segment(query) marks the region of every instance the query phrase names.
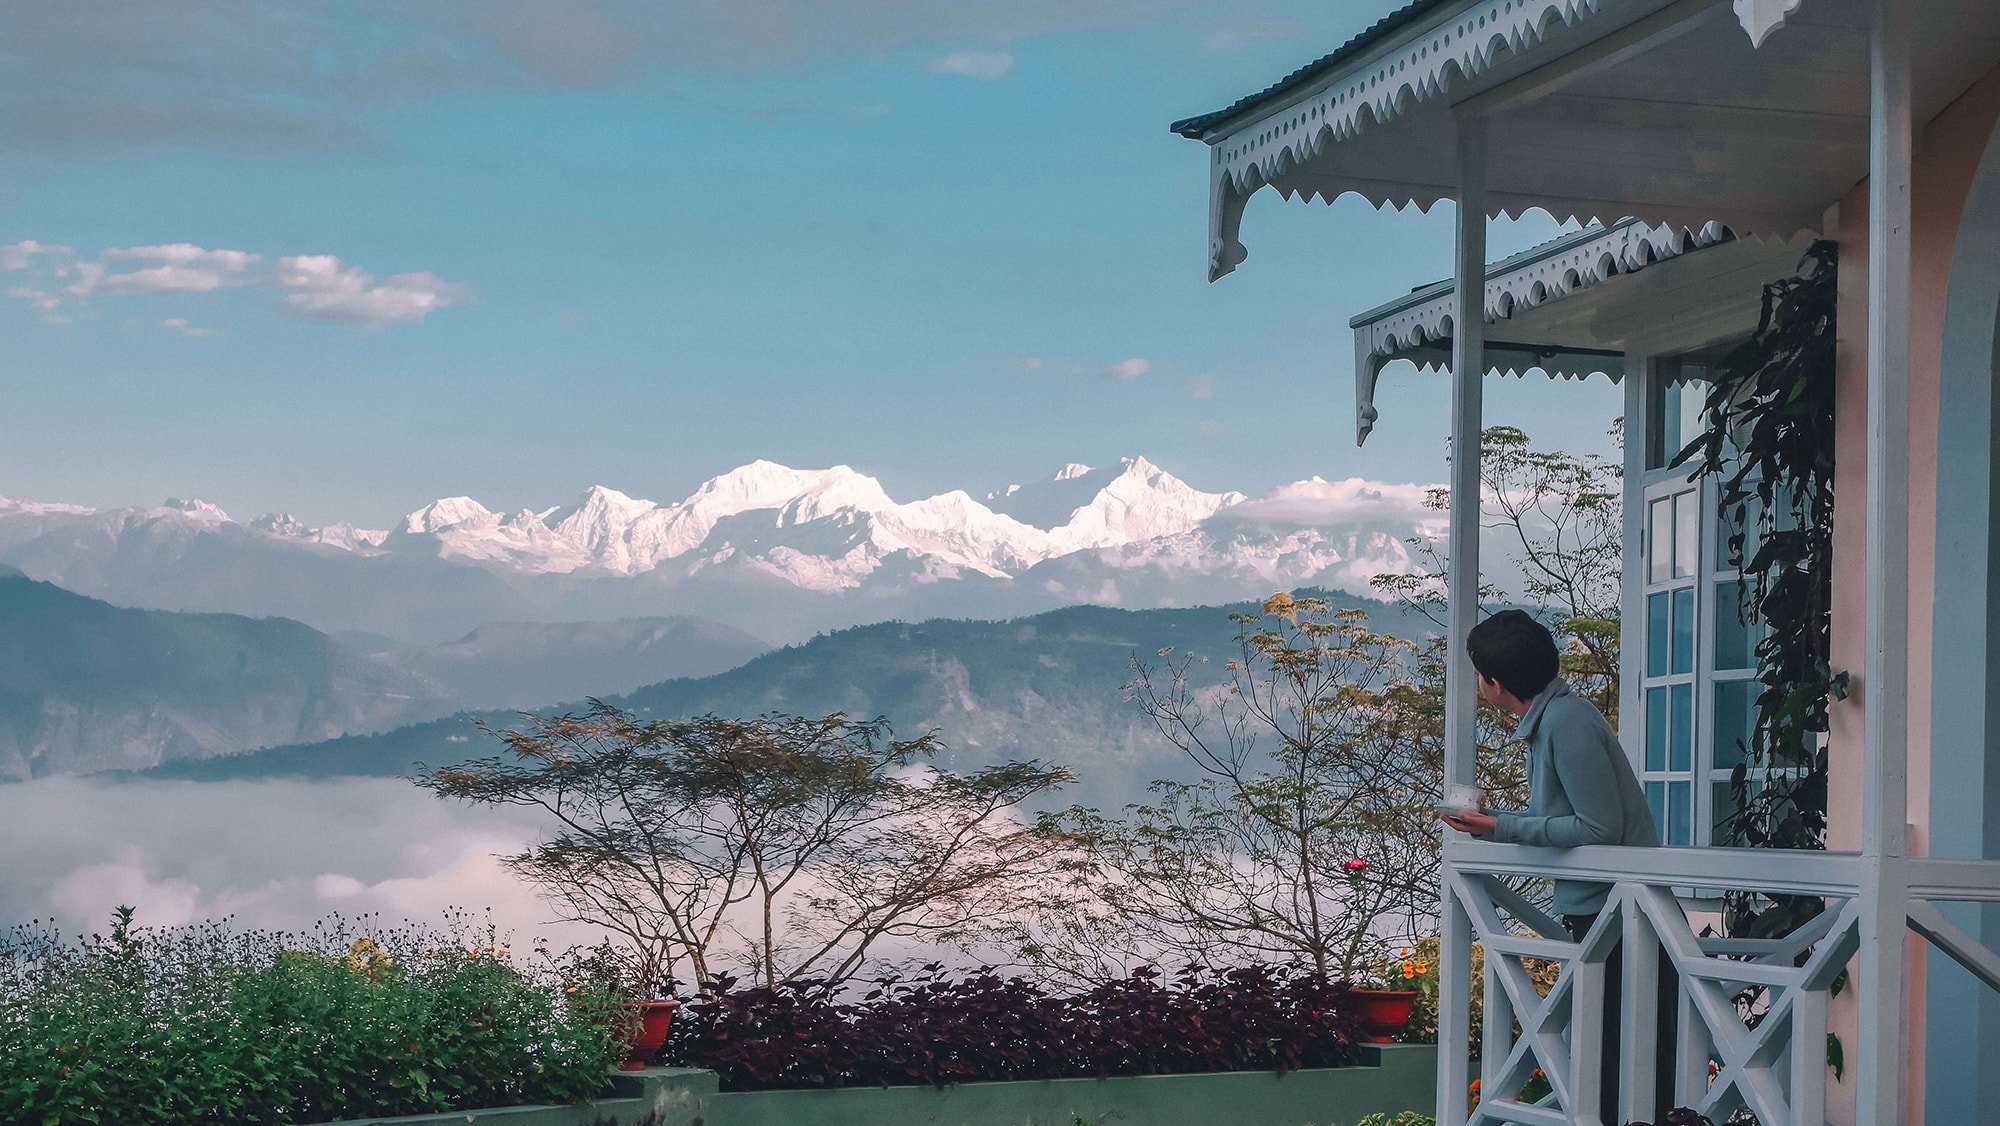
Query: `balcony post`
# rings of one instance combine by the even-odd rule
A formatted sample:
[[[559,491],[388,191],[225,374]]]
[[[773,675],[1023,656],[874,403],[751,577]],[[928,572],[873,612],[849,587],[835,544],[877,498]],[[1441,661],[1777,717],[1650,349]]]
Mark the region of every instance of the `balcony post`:
[[[1447,570],[1448,654],[1445,709],[1444,775],[1447,782],[1471,783],[1475,776],[1476,685],[1463,642],[1477,619],[1479,582],[1480,474],[1486,242],[1486,136],[1484,119],[1462,115],[1455,120],[1458,185],[1449,477],[1450,495]],[[1456,1125],[1467,1118],[1469,1011],[1466,994],[1469,986],[1471,923],[1464,907],[1456,901],[1446,880],[1440,907],[1441,961],[1440,970],[1438,1120]],[[1452,863],[1447,847],[1447,871]]]
[[[1865,656],[1862,682],[1864,771],[1859,988],[1858,1121],[1862,1126],[1893,1126],[1906,1116],[1905,1052],[1907,944],[1907,830],[1908,392],[1912,118],[1910,20],[1908,0],[1874,0],[1870,44],[1870,172],[1868,254]]]

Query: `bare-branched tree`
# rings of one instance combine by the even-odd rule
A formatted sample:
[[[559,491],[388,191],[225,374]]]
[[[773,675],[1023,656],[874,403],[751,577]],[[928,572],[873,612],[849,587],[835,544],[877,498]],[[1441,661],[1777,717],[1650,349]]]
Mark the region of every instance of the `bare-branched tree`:
[[[887,721],[769,715],[748,721],[714,717],[645,722],[594,700],[585,714],[527,718],[520,728],[499,733],[512,753],[430,771],[416,780],[441,796],[477,804],[539,808],[554,822],[546,838],[504,862],[546,896],[563,918],[604,927],[622,938],[634,988],[661,993],[684,965],[703,986],[727,965],[767,984],[808,977],[838,982],[862,970],[884,945],[968,945],[996,927],[1004,906],[1029,896],[1052,872],[1069,845],[1054,829],[1020,815],[1021,805],[1072,780],[1067,769],[1015,761],[960,775],[932,768],[935,737],[896,741]]]
[[[1357,976],[1371,968],[1381,944],[1428,930],[1439,894],[1439,838],[1435,823],[1442,768],[1442,650],[1373,632],[1359,609],[1336,609],[1325,599],[1278,594],[1254,614],[1239,614],[1239,654],[1226,663],[1224,683],[1213,685],[1199,656],[1162,651],[1157,662],[1135,660],[1129,695],[1205,776],[1195,783],[1156,782],[1149,803],[1127,807],[1122,818],[1075,808],[1060,817],[1062,827],[1089,846],[1089,860],[1071,865],[1072,894],[1055,897],[1020,923],[1020,948],[1045,974],[1091,977],[1141,961],[1297,961],[1330,976]],[[1497,791],[1519,783],[1498,759],[1488,759],[1482,781]]]
[[[1482,524],[1486,539],[1504,552],[1521,577],[1518,591],[1483,582],[1480,599],[1489,605],[1517,600],[1539,615],[1564,642],[1563,673],[1576,691],[1590,699],[1613,724],[1617,724],[1622,532],[1622,467],[1606,457],[1536,449],[1525,433],[1514,427],[1490,427],[1483,432],[1480,467]],[[1441,632],[1444,628],[1446,559],[1437,540],[1411,541],[1425,567],[1419,571],[1376,576],[1373,587],[1428,616]],[[1426,507],[1441,511],[1449,507],[1449,489],[1435,488],[1426,497]],[[1622,422],[1613,426],[1612,438],[1623,442]]]

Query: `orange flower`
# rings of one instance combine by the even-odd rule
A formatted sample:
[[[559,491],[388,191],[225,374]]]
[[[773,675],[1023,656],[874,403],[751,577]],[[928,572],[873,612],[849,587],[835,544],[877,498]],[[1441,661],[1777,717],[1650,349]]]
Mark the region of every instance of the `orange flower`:
[[[1415,963],[1408,961],[1404,961],[1401,966],[1401,974],[1404,979],[1408,979],[1414,977],[1418,971]]]
[[[1545,1078],[1544,1070],[1538,1067],[1531,1070],[1531,1078],[1540,1079]]]

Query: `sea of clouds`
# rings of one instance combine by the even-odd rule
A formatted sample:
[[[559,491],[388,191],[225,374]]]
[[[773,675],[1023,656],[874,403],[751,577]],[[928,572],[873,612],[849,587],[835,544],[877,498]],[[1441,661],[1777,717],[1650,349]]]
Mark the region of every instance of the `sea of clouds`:
[[[187,782],[63,776],[0,786],[0,926],[49,919],[68,934],[102,930],[114,906],[133,905],[142,924],[173,925],[230,917],[240,926],[297,930],[333,913],[349,917],[378,912],[387,922],[410,921],[442,925],[449,906],[473,911],[482,927],[485,913],[518,944],[542,937],[558,947],[595,938],[586,928],[553,922],[548,908],[497,860],[535,839],[541,824],[533,812],[511,809],[473,809],[449,803],[398,779],[360,779]]]

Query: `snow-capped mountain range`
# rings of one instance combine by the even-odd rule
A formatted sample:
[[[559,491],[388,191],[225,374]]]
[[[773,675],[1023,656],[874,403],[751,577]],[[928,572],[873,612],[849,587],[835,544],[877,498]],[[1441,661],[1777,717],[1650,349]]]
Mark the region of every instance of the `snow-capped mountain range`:
[[[358,542],[386,551],[435,541],[438,555],[536,573],[599,572],[630,576],[682,560],[692,571],[741,556],[805,589],[831,592],[854,588],[896,554],[919,560],[938,578],[970,573],[999,578],[1017,574],[1045,560],[1087,549],[1116,547],[1189,532],[1218,511],[1246,500],[1242,493],[1202,493],[1139,457],[1110,472],[1071,464],[1043,486],[1011,486],[980,501],[960,490],[899,504],[874,479],[846,466],[806,471],[760,460],[709,480],[684,500],[665,505],[594,485],[572,506],[502,515],[467,497],[443,498],[407,515],[394,530],[380,535],[348,529],[303,529],[285,517],[264,517],[255,526],[320,542]],[[1062,492],[1086,497],[1058,517],[1036,516],[1056,511],[1036,500]]]
[[[958,490],[912,501],[896,501],[874,478],[852,468],[798,469],[760,460],[711,478],[684,499],[664,504],[594,485],[571,505],[505,514],[462,495],[434,500],[380,531],[345,523],[313,528],[283,513],[238,523],[212,504],[175,499],[159,507],[102,510],[0,499],[0,559],[35,577],[126,604],[295,616],[324,629],[370,629],[406,637],[481,623],[427,622],[438,601],[518,601],[493,617],[570,618],[678,611],[731,619],[700,601],[750,590],[782,596],[784,619],[821,628],[905,612],[1005,613],[1081,601],[1133,606],[1217,602],[1307,583],[1366,592],[1370,576],[1412,567],[1408,538],[1437,533],[1439,514],[1424,507],[1425,486],[1309,479],[1258,496],[1198,490],[1140,456],[1106,469],[1071,463],[1044,480],[992,490],[980,499]],[[367,613],[391,575],[422,577],[430,602],[408,593],[413,624],[398,630],[396,612]],[[868,610],[828,611],[827,602],[867,600]],[[795,631],[754,623],[778,641]],[[359,603],[339,610],[334,590]]]

